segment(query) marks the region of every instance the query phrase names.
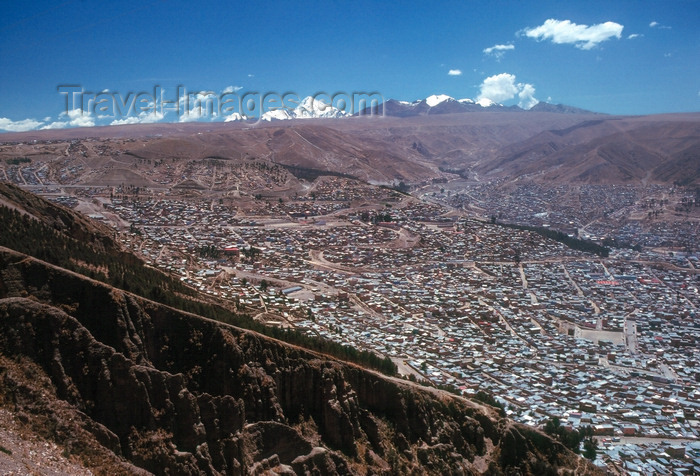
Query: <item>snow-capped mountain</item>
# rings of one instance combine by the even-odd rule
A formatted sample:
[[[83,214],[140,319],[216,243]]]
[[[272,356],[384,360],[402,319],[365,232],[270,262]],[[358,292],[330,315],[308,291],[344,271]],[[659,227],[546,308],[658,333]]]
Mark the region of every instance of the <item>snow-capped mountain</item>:
[[[524,110],[516,106],[506,107],[487,98],[472,99],[468,98],[456,99],[446,94],[435,94],[423,99],[410,102],[401,100],[390,99],[371,109],[367,108],[355,114],[360,116],[381,115],[396,117],[410,117],[424,115],[447,114],[487,111],[504,111],[523,112]],[[310,96],[305,98],[294,108],[281,108],[265,112],[260,119],[266,121],[298,119],[331,118],[338,118],[351,117],[344,111],[336,108],[322,100]],[[531,109],[535,111],[560,112],[574,110],[563,106],[551,107],[545,103],[541,103]],[[242,120],[248,119],[244,116],[236,117],[228,116],[225,121]]]
[[[248,117],[237,112],[235,112],[227,116],[225,116],[224,122],[244,121],[248,119]]]
[[[291,111],[288,109],[275,109],[265,113],[261,116],[261,120],[266,121],[281,120],[285,120],[294,119],[293,110]]]
[[[439,106],[443,104],[456,103],[463,105],[472,105],[477,104],[483,107],[490,107],[498,104],[494,103],[494,102],[487,99],[483,100],[476,101],[472,99],[468,98],[456,99],[447,95],[442,94],[438,95],[432,95],[423,100],[429,107],[434,108]]]
[[[439,95],[432,95],[426,98],[425,101],[428,106],[433,107],[434,107],[441,103],[448,101],[455,101],[455,99],[447,95],[441,94]]]
[[[475,102],[480,106],[486,108],[491,107],[498,104],[495,103],[495,102],[490,99],[486,98],[482,98]]]
[[[476,112],[492,108],[502,108],[502,106],[492,101],[483,99],[478,101],[468,98],[456,99],[450,96],[443,94],[432,95],[424,99],[411,102],[403,101],[399,101],[391,99],[386,101],[373,111],[375,114],[384,112],[384,115],[398,117],[408,117],[422,115],[445,114],[449,114],[469,112]],[[369,109],[366,109],[357,115],[369,115]]]
[[[334,107],[324,101],[308,96],[294,109],[288,109],[282,108],[266,112],[262,115],[261,119],[265,121],[279,120],[298,119],[329,118],[339,118],[348,116],[346,112]]]

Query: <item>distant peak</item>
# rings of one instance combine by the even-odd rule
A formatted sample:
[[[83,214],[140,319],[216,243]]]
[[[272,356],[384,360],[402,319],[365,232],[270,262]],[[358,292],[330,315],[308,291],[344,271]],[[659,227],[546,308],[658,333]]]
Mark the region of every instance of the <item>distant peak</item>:
[[[482,98],[478,100],[475,103],[483,107],[490,107],[496,105],[496,103],[490,99],[486,98]]]
[[[242,121],[248,119],[247,116],[241,114],[237,112],[235,112],[227,116],[225,116],[224,122]]]
[[[310,96],[308,96],[302,100],[298,106],[293,109],[282,108],[269,111],[262,115],[262,120],[268,121],[277,120],[302,119],[325,118],[336,118],[347,117],[347,113],[329,104],[324,101]]]
[[[488,98],[483,97],[477,99],[465,98],[457,99],[445,94],[435,94],[422,99],[411,101],[388,99],[373,112],[381,111],[384,115],[396,117],[409,117],[425,115],[471,113],[499,111],[523,112],[523,108],[517,105],[505,106]],[[554,105],[541,102],[527,111],[556,113],[563,114],[593,114],[593,112],[565,105]],[[370,108],[363,110],[356,115],[369,115]]]
[[[569,114],[598,114],[591,111],[578,108],[561,104],[552,104],[545,102],[540,102],[528,110],[538,112],[551,112]]]
[[[443,102],[451,100],[454,101],[454,98],[451,97],[447,95],[442,94],[438,95],[432,95],[426,98],[425,100],[429,107],[434,107]]]

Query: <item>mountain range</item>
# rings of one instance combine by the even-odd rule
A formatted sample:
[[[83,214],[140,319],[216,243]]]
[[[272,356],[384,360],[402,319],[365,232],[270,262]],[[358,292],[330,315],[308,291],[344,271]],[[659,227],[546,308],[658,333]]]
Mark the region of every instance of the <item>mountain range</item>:
[[[424,99],[411,102],[390,99],[379,105],[366,108],[359,112],[360,116],[373,114],[397,117],[409,117],[423,115],[468,113],[478,112],[495,111],[523,112],[527,111],[540,112],[548,112],[570,114],[594,114],[590,111],[569,106],[552,104],[541,102],[529,109],[523,109],[517,106],[504,106],[486,98],[475,100],[467,98],[457,99],[443,94],[439,95],[432,95]]]
[[[530,110],[537,112],[549,112],[571,114],[592,114],[592,112],[570,106],[556,105],[540,102],[530,109],[522,109],[517,106],[506,107],[486,98],[475,100],[467,98],[456,99],[444,94],[435,94],[424,99],[411,102],[393,99],[387,100],[380,104],[366,107],[352,115],[356,116],[380,115],[395,117],[408,117],[431,114],[448,114],[489,111],[497,110],[519,112]],[[301,119],[330,118],[334,119],[353,116],[323,100],[308,96],[302,100],[300,104],[294,108],[280,108],[263,113],[259,119],[266,121]],[[249,118],[237,114],[228,117],[226,121],[239,120],[248,120]]]
[[[308,96],[301,101],[300,104],[293,109],[282,108],[269,111],[262,114],[260,119],[264,121],[300,119],[329,118],[338,118],[347,117],[347,113],[322,100]]]
[[[377,184],[419,184],[437,179],[474,178],[481,180],[530,180],[555,183],[609,184],[700,184],[700,113],[641,116],[615,116],[592,113],[567,106],[539,103],[529,110],[497,105],[484,106],[467,99],[457,100],[444,95],[435,95],[412,103],[390,100],[381,105],[385,115],[340,117],[338,110],[307,98],[291,112],[284,110],[275,111],[278,115],[299,120],[213,123],[161,123],[7,133],[0,135],[0,159],[63,157],[71,140],[83,141],[80,156],[68,153],[65,165],[84,169],[76,183],[100,185],[100,176],[107,174],[114,180],[147,185],[152,181],[142,174],[150,172],[128,165],[134,160],[161,160],[175,158],[198,161],[215,158],[235,161],[257,159],[292,167],[344,174]],[[104,141],[103,147],[95,148],[94,141]],[[318,113],[336,117],[317,118]]]

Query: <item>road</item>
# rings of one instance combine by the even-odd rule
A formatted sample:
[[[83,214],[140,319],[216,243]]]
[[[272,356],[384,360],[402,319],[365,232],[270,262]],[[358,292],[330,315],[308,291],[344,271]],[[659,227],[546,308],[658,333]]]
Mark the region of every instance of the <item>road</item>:
[[[534,351],[538,350],[534,347],[526,340],[521,337],[510,324],[507,319],[500,310],[496,309],[496,308],[479,297],[478,301],[480,305],[484,306],[499,317],[499,322],[503,324],[506,329],[510,334],[518,339],[526,346]]]
[[[597,438],[600,443],[604,439],[611,440],[604,443],[614,446],[628,444],[667,444],[668,446],[679,444],[683,445],[689,443],[697,442],[698,440],[680,438],[680,439],[669,437],[624,437],[626,436],[619,437],[619,441],[612,441],[611,437],[600,437]]]
[[[394,362],[398,369],[398,374],[405,376],[414,375],[418,380],[422,380],[425,378],[422,374],[412,367],[406,363],[405,359],[398,357],[391,357],[391,360]]]
[[[562,262],[561,266],[563,270],[565,275],[568,279],[576,291],[579,297],[584,297],[584,293],[582,290],[574,280],[571,276],[566,267]]]
[[[637,336],[637,331],[636,320],[632,319],[628,319],[634,312],[629,314],[625,317],[624,326],[625,342],[628,352],[633,355],[637,354],[638,343]]]
[[[528,284],[524,270],[522,263],[519,263],[518,267],[522,283],[523,290],[524,289],[528,289]]]

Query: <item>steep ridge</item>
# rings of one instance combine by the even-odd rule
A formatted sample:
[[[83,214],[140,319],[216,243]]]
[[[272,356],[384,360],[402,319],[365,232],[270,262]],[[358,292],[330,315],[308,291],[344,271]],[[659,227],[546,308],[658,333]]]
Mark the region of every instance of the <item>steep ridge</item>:
[[[125,459],[118,464],[133,464],[155,474],[246,474],[264,469],[297,474],[317,470],[324,474],[363,474],[367,471],[432,474],[478,473],[489,468],[518,468],[525,475],[561,467],[575,468],[585,463],[539,432],[498,418],[495,413],[448,394],[432,393],[405,383],[390,380],[375,373],[255,334],[169,308],[4,248],[0,252],[0,351],[6,358],[31,360],[51,380],[56,396],[86,417],[81,428],[92,436],[92,444],[73,444],[79,456],[81,446],[99,447]],[[13,391],[3,379],[3,399],[32,412],[13,397]],[[590,467],[580,466],[583,472],[593,472]]]
[[[421,387],[258,334],[172,308],[79,274],[46,262],[0,246],[0,414],[10,414],[32,438],[59,446],[67,457],[98,474],[308,474],[466,474],[516,472],[523,474],[552,474],[559,469],[594,475],[596,469],[539,431],[500,418],[493,409],[438,390]],[[51,215],[58,212],[38,198],[26,198],[15,187],[17,208],[40,220],[42,208]],[[79,217],[63,208],[65,232]],[[90,228],[91,241],[99,241],[99,230]],[[0,469],[10,456],[3,450]]]

